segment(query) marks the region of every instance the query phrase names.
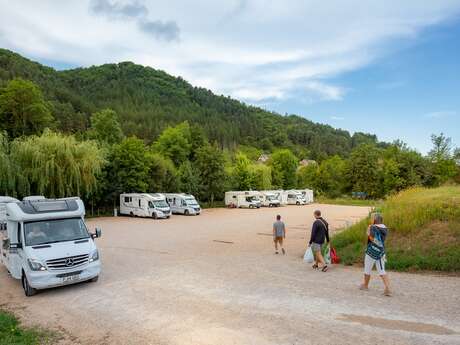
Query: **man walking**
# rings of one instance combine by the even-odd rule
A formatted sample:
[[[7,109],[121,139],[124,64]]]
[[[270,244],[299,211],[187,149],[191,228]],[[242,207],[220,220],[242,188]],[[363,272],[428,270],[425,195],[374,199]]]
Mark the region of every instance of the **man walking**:
[[[278,242],[280,246],[283,254],[284,256],[286,252],[283,246],[283,241],[285,238],[286,231],[284,222],[282,221],[281,220],[281,216],[277,214],[276,219],[276,220],[273,224],[273,237],[275,249],[275,254],[278,254]]]
[[[312,267],[316,269],[320,268],[320,263],[322,266],[321,271],[325,272],[329,269],[325,262],[322,253],[322,246],[326,240],[329,244],[329,239],[328,224],[325,219],[321,218],[321,211],[317,209],[314,213],[315,220],[312,226],[311,239],[310,237],[309,245],[311,248],[315,258],[315,263]]]

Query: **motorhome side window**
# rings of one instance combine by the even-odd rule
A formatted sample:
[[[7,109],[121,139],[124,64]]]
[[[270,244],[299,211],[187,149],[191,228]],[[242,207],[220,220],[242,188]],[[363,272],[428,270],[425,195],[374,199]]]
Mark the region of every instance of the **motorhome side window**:
[[[130,197],[124,197],[124,202],[126,203],[130,202]]]
[[[181,204],[183,206],[187,206],[187,205],[184,199],[183,201],[182,199]]]
[[[17,243],[22,243],[21,228],[21,223],[18,223],[17,232]]]
[[[154,208],[154,205],[151,200],[150,202],[149,200],[148,204],[149,208]]]
[[[141,199],[138,200],[139,206],[140,208],[141,206]]]

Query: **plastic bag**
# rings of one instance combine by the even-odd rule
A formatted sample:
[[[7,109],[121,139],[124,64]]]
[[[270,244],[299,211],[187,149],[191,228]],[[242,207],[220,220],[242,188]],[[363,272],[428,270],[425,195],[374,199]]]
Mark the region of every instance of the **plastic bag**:
[[[331,263],[334,264],[339,264],[340,262],[340,258],[337,253],[335,249],[336,248],[331,247],[330,249]]]
[[[331,260],[330,247],[329,245],[326,245],[323,254],[324,260],[327,265],[331,264]]]
[[[313,252],[310,246],[309,246],[306,251],[303,258],[304,262],[309,263],[315,262],[314,261],[314,257]]]

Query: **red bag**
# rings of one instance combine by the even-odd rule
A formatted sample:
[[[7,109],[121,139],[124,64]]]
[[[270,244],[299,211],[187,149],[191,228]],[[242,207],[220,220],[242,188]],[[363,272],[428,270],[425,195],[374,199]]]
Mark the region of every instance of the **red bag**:
[[[335,249],[336,248],[330,247],[330,252],[331,262],[332,264],[336,264],[340,263],[340,258],[337,253]]]

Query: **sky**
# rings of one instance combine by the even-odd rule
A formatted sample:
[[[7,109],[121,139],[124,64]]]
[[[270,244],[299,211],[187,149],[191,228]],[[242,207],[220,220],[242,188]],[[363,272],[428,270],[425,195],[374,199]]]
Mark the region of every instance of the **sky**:
[[[0,47],[13,50],[27,57],[58,69],[127,61],[150,66],[184,78],[192,84],[283,114],[298,114],[311,120],[347,130],[374,133],[383,141],[402,140],[422,153],[427,153],[431,147],[430,134],[442,132],[453,140],[454,145],[460,146],[460,0],[365,0],[290,0],[278,1],[256,0],[197,0],[193,1],[115,0],[20,0],[14,1],[0,0]]]

